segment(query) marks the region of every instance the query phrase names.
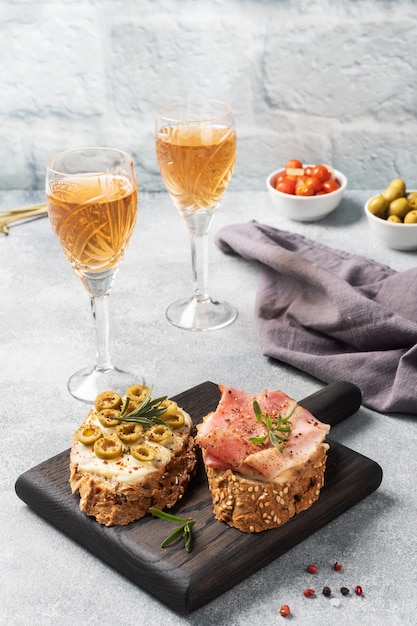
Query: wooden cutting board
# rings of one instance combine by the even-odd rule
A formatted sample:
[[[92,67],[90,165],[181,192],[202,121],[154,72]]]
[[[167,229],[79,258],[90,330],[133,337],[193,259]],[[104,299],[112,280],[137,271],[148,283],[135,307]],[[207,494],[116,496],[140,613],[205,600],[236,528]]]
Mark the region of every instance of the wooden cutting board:
[[[309,509],[297,515],[281,527],[254,534],[243,533],[216,520],[213,515],[211,498],[200,458],[197,475],[190,485],[183,499],[172,512],[184,517],[191,517],[197,521],[193,529],[194,545],[191,553],[186,553],[182,539],[166,548],[160,548],[161,543],[172,531],[172,523],[149,516],[124,527],[103,527],[79,510],[79,495],[72,495],[69,484],[69,449],[22,474],[16,482],[16,493],[35,512],[105,562],[178,613],[185,615],[211,601],[267,564],[347,510],[378,488],[382,479],[382,469],[375,462],[330,439],[330,446],[324,486],[318,501]],[[333,425],[356,412],[362,402],[359,389],[350,383],[335,383],[299,402],[322,421]],[[214,383],[206,382],[174,397],[178,404],[191,414],[196,424],[218,405],[220,391]]]

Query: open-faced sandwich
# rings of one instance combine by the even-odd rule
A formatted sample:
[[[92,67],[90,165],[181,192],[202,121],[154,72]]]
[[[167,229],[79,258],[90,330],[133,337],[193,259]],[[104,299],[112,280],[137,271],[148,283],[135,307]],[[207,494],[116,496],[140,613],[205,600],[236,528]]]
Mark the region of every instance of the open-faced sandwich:
[[[125,525],[144,516],[151,506],[160,509],[173,507],[182,496],[195,470],[196,462],[195,445],[192,433],[193,424],[190,416],[173,401],[166,398],[152,398],[150,388],[140,385],[135,385],[126,390],[124,398],[112,391],[103,392],[97,396],[94,408],[90,410],[83,423],[74,435],[70,456],[70,481],[72,492],[80,492],[80,509],[106,526]]]
[[[197,429],[196,441],[201,448],[216,518],[244,532],[257,532],[280,526],[296,514],[310,507],[318,498],[323,485],[328,445],[324,441],[331,427],[322,423],[283,392],[266,390],[256,396],[220,385],[221,397],[217,410],[207,415]]]

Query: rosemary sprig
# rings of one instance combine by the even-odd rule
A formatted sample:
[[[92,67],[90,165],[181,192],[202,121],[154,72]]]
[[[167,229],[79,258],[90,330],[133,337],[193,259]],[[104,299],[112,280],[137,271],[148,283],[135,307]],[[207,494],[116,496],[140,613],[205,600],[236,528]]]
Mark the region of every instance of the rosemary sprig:
[[[150,390],[142,402],[132,411],[128,413],[128,408],[130,401],[128,397],[121,413],[116,419],[125,422],[133,422],[151,426],[149,425],[157,424],[170,425],[158,416],[166,412],[167,408],[160,405],[167,399],[167,396],[152,399],[151,394],[152,390]]]
[[[171,534],[162,542],[161,547],[166,547],[172,543],[178,538],[184,536],[185,548],[186,552],[191,552],[193,543],[192,539],[192,528],[195,524],[195,520],[191,518],[184,518],[172,515],[158,509],[152,507],[148,510],[153,515],[162,519],[173,522],[180,522],[179,526],[175,527],[173,533]]]
[[[298,405],[296,404],[290,414],[288,414],[284,419],[279,413],[276,419],[272,419],[270,415],[267,412],[264,417],[258,403],[255,399],[253,403],[253,408],[257,422],[266,426],[267,434],[263,436],[250,438],[251,442],[257,445],[261,445],[269,438],[270,442],[278,451],[282,452],[283,448],[280,444],[286,441],[289,435],[291,428],[289,421]]]

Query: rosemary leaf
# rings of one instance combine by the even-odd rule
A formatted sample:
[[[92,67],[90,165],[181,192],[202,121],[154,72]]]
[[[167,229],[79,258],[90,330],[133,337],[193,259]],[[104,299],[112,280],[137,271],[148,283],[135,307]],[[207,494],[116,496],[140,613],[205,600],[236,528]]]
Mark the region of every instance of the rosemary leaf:
[[[161,547],[166,547],[172,543],[181,536],[183,536],[185,548],[187,552],[191,552],[192,548],[192,527],[195,523],[195,520],[188,518],[184,518],[172,515],[158,509],[151,507],[148,511],[155,516],[172,522],[179,522],[180,526],[175,527],[173,532],[162,542]]]
[[[167,396],[156,398],[151,397],[151,389],[142,402],[134,409],[128,413],[128,409],[131,399],[128,397],[121,413],[117,418],[119,421],[140,423],[146,425],[160,424],[169,425],[169,424],[158,417],[166,412],[166,408],[160,405],[167,399]]]
[[[289,420],[294,413],[298,405],[296,404],[291,412],[284,418],[279,414],[274,421],[268,413],[263,414],[258,403],[255,399],[253,402],[253,408],[256,419],[258,423],[263,424],[266,428],[267,434],[264,436],[250,438],[251,442],[257,445],[261,445],[269,438],[270,442],[278,451],[282,452],[283,450],[281,443],[285,443],[291,430]]]

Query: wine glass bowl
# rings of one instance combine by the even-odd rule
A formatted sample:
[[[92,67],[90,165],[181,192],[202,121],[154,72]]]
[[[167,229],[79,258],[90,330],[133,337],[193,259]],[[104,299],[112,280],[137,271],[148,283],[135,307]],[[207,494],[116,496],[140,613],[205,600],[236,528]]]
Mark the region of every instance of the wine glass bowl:
[[[158,109],[156,124],[156,153],[162,179],[175,206],[182,217],[190,233],[194,296],[177,301],[168,307],[166,314],[169,321],[175,325],[190,330],[204,331],[223,327],[236,320],[237,310],[226,302],[219,302],[210,297],[207,286],[208,272],[208,232],[213,218],[232,175],[236,156],[236,131],[231,106],[220,101],[195,98],[167,103]]]
[[[83,283],[90,297],[93,316],[96,326],[96,363],[75,373],[68,382],[69,391],[75,398],[92,403],[98,393],[107,389],[124,391],[132,382],[140,382],[141,377],[113,365],[110,354],[109,337],[108,296],[136,223],[138,199],[138,191],[133,162],[130,156],[122,151],[111,148],[85,148],[59,153],[47,162],[46,193],[49,219],[52,227],[70,264]]]

